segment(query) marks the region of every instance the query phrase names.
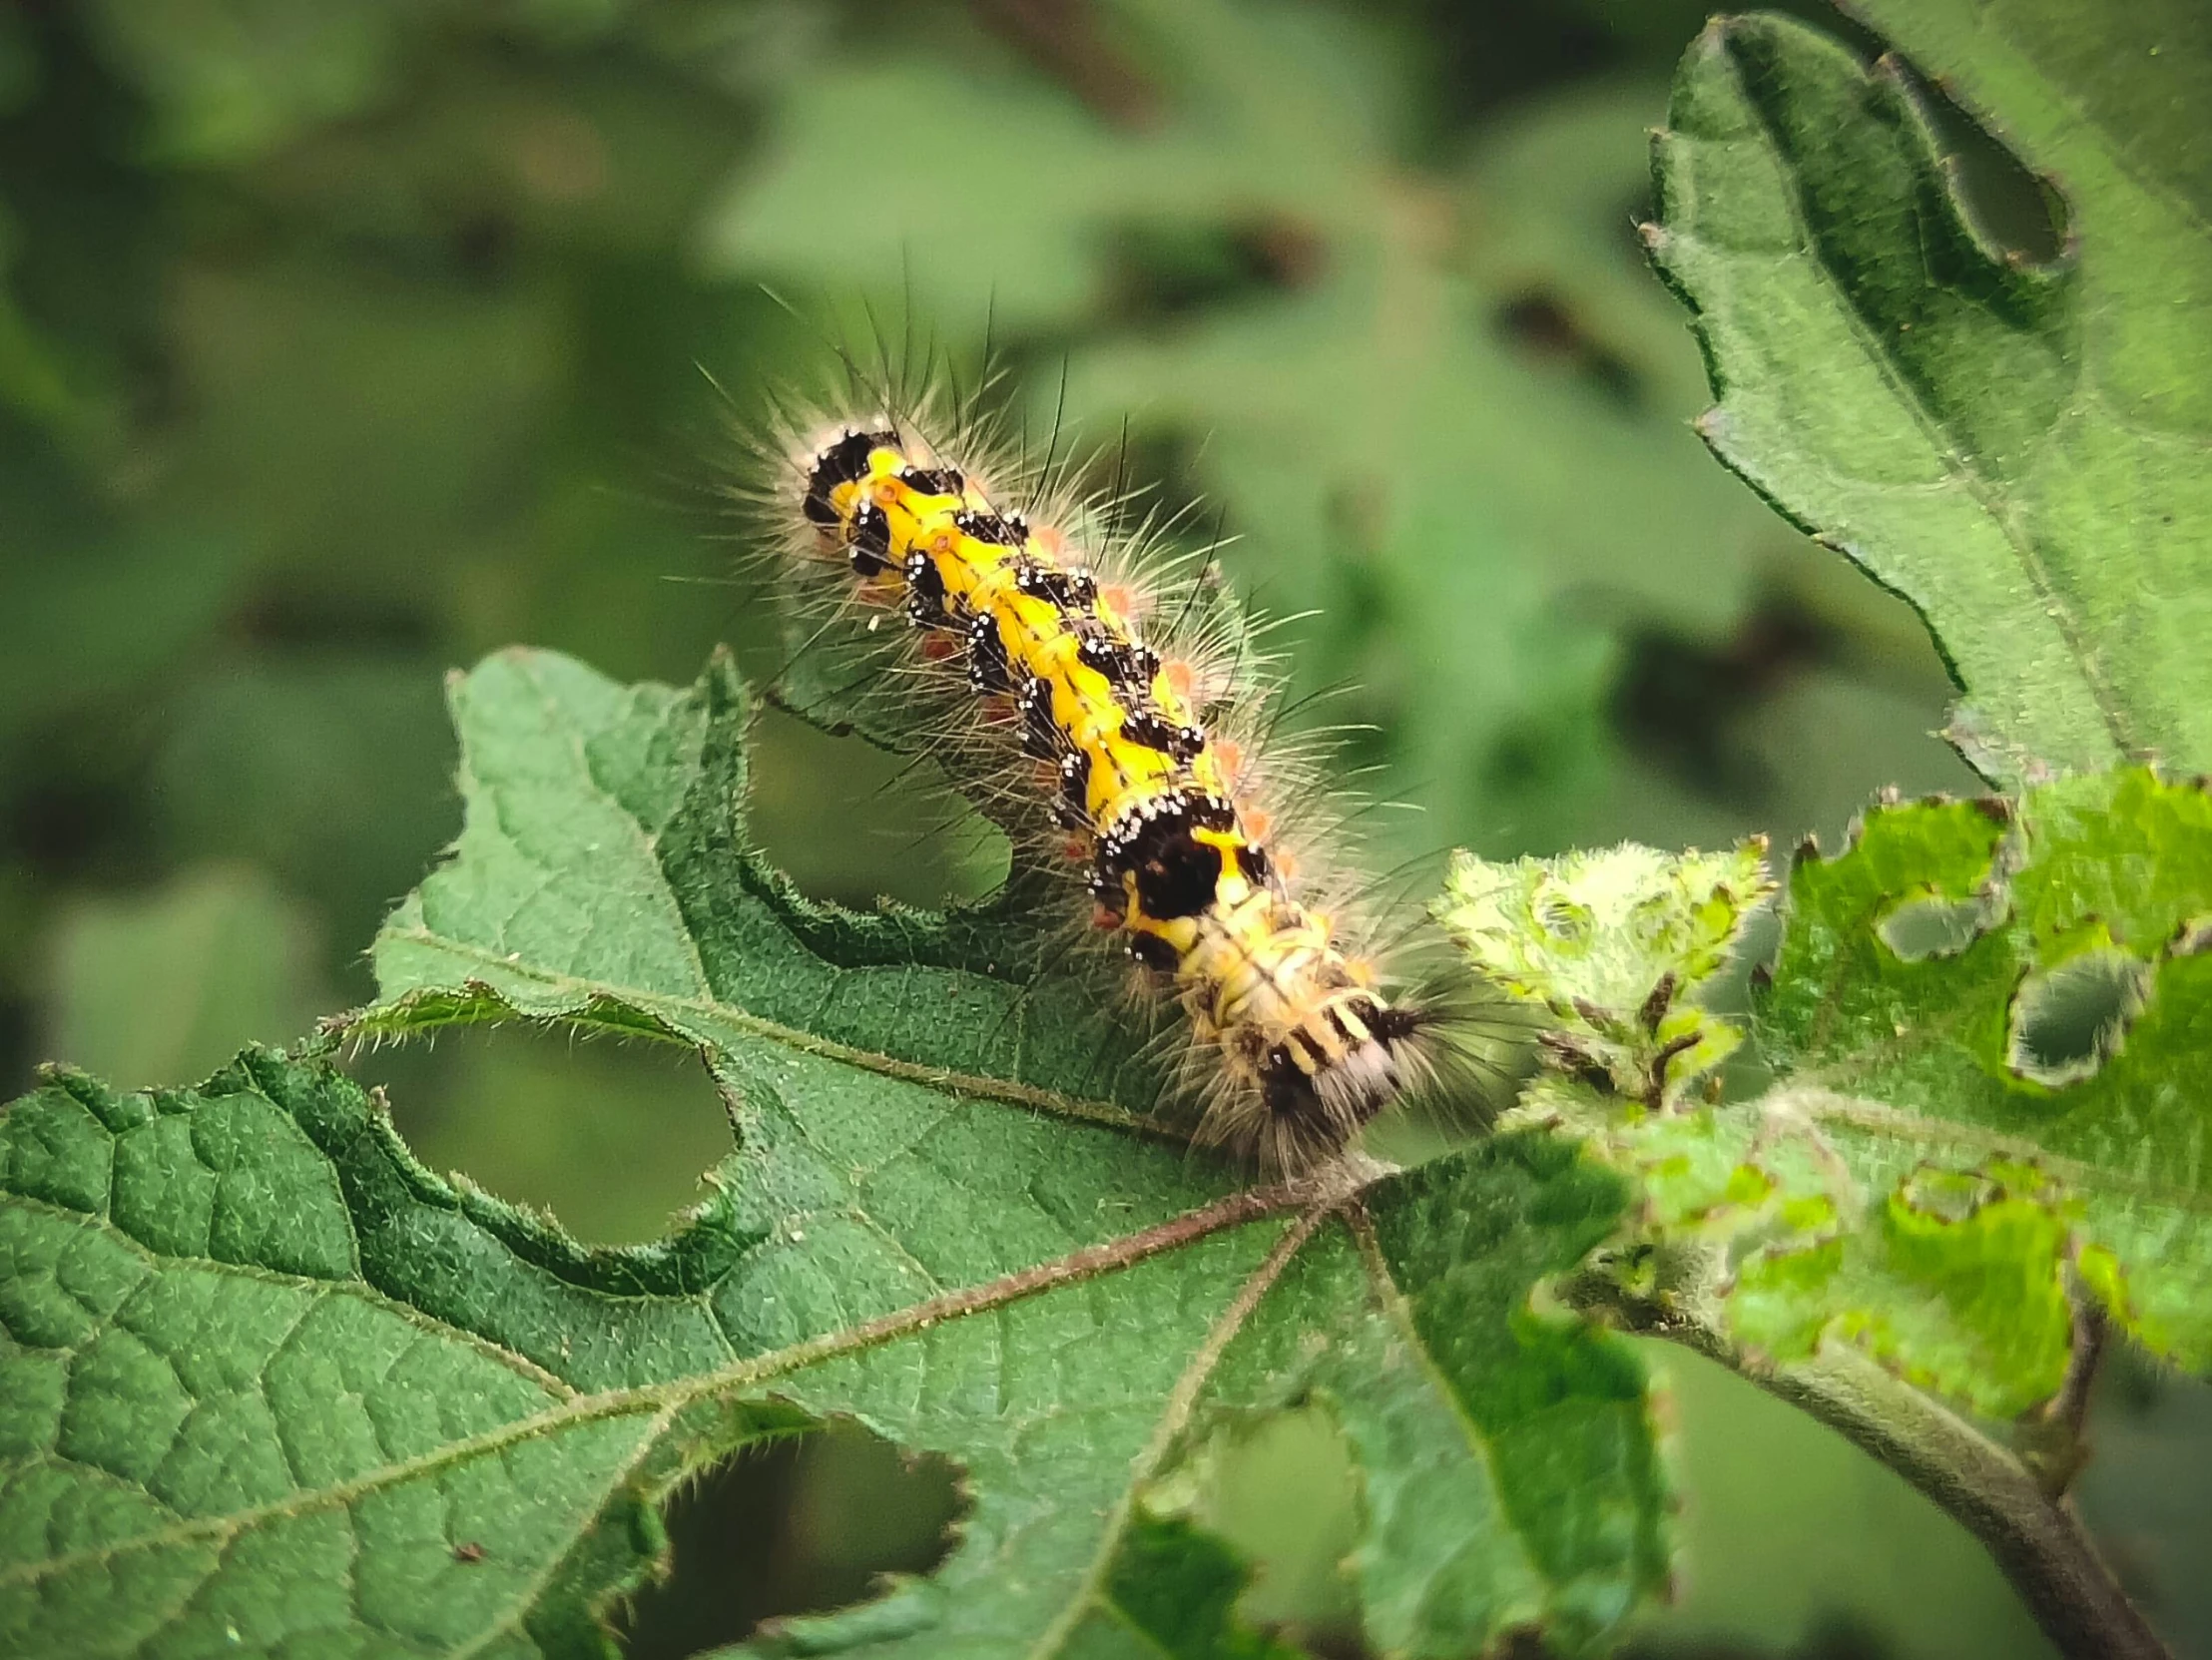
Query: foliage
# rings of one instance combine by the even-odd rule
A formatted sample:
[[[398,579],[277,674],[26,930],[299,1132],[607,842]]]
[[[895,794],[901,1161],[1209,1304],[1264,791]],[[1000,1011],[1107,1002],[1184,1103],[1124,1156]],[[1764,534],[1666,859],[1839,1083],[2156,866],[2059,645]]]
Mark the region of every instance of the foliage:
[[[311,942],[299,916],[253,867],[215,866],[197,869],[150,895],[81,902],[62,917],[56,943],[57,1047],[88,1069],[96,1067],[122,1085],[137,1086],[205,1073],[229,1058],[243,1033],[273,1044],[307,1028],[331,1000],[316,982]]]
[[[455,684],[468,818],[456,852],[395,915],[377,949],[384,1001],[348,1023],[356,1038],[528,1015],[648,1032],[697,1046],[727,1096],[742,1145],[717,1171],[717,1195],[658,1246],[589,1253],[545,1223],[421,1170],[360,1091],[322,1059],[254,1051],[198,1089],[125,1098],[63,1073],[6,1115],[10,1451],[10,1645],[215,1641],[379,1640],[591,1652],[589,1610],[652,1564],[651,1500],[703,1461],[837,1414],[959,1462],[968,1488],[959,1544],[939,1572],[846,1613],[791,1623],[760,1652],[1086,1653],[1131,1625],[1196,1652],[1282,1652],[1222,1621],[1235,1562],[1178,1510],[1174,1469],[1214,1423],[1318,1401],[1343,1433],[1367,1494],[1358,1573],[1370,1633],[1390,1652],[1452,1654],[1538,1622],[1570,1649],[1596,1642],[1664,1575],[1660,1487],[1637,1362],[1611,1337],[1526,1306],[1535,1283],[1568,1269],[1618,1221],[1618,1185],[1543,1137],[1502,1137],[1413,1173],[1247,1193],[1161,1137],[1133,1137],[1135,1079],[1098,1056],[1128,1038],[1077,1013],[1087,994],[997,914],[848,916],[801,901],[742,846],[745,691],[720,661],[693,690],[617,686],[562,658],[513,652]]]
[[[2068,1277],[2099,1299],[2112,1323],[2161,1356],[2197,1371],[2212,1366],[2212,1194],[2194,1156],[2209,1110],[2194,1077],[2211,1036],[2204,916],[2212,915],[2212,798],[2135,771],[2040,787],[2020,803],[1935,801],[1874,809],[1842,854],[1801,857],[1791,877],[1781,950],[1756,1004],[1756,1032],[1773,1076],[1762,1094],[1723,1106],[1704,1098],[1703,1075],[1739,1035],[1695,998],[1714,961],[1710,942],[1761,893],[1744,864],[1634,852],[1497,867],[1463,861],[1444,917],[1481,965],[1546,1008],[1554,1073],[1525,1095],[1517,1116],[1571,1127],[1639,1184],[1639,1221],[1618,1263],[1632,1288],[1777,1364],[1810,1358],[1828,1338],[1857,1344],[1888,1368],[1988,1417],[2015,1418],[2049,1401],[2065,1383],[2076,1330]],[[1645,927],[1615,921],[1605,939],[1645,941],[1638,973],[1624,963],[1593,986],[1570,917],[1619,909],[1624,890]],[[2056,1038],[2071,1042],[2062,1062],[2035,1051]],[[1542,995],[1565,975],[1589,993]],[[1634,886],[1614,873],[1633,860]]]
[[[1668,1579],[1667,1493],[1637,1355],[1581,1310],[1679,1338],[1785,1383],[1843,1352],[1990,1426],[2053,1492],[2082,1456],[2071,1416],[2102,1325],[2179,1368],[2212,1369],[2203,1136],[2212,827],[2203,788],[2120,759],[2206,765],[2206,201],[2196,129],[2212,44],[2183,0],[2095,29],[2022,0],[1868,1],[1874,20],[2026,156],[2059,235],[2003,226],[1967,121],[1915,73],[1772,18],[1718,21],[1689,55],[1657,153],[1656,262],[1694,309],[1718,398],[1706,439],[1769,500],[1919,605],[1967,693],[1952,735],[2011,800],[1884,802],[1833,858],[1800,855],[1748,1032],[1723,1010],[1728,956],[1768,885],[1757,842],[1680,858],[1639,847],[1455,868],[1443,921],[1543,1026],[1543,1068],[1500,1133],[1405,1172],[1359,1161],[1314,1182],[1253,1190],[1183,1148],[1137,1014],[1038,930],[1040,876],[946,913],[814,902],[750,842],[749,768],[778,743],[725,656],[692,688],[619,683],[549,651],[507,651],[451,683],[465,817],[457,843],[376,937],[377,1001],[287,1054],[255,1047],[199,1086],[132,1094],[56,1069],[0,1120],[0,1648],[49,1653],[317,1648],[601,1654],[611,1601],[658,1570],[667,1493],[732,1456],[846,1419],[960,1470],[966,1508],[946,1561],[854,1608],[761,1628],[743,1653],[1297,1655],[1304,1638],[1250,1620],[1251,1567],[1207,1522],[1216,1459],[1290,1410],[1328,1424],[1358,1489],[1348,1577],[1367,1644],[1392,1656],[1604,1646]],[[1678,449],[1695,370],[1617,235],[1648,100],[1631,82],[1544,98],[1461,145],[1387,15],[1130,0],[1074,58],[1018,7],[838,34],[807,8],[681,3],[335,5],[294,26],[258,0],[159,11],[91,0],[61,21],[1,19],[0,293],[0,516],[42,556],[8,578],[0,914],[53,930],[47,1005],[74,1058],[173,1083],[224,1033],[297,1030],[309,894],[336,969],[442,829],[428,666],[512,637],[583,643],[630,674],[760,628],[753,607],[638,577],[711,567],[637,497],[703,357],[750,386],[821,354],[749,282],[902,291],[897,328],[998,326],[1032,420],[1108,432],[1131,412],[1134,465],[1172,507],[1204,485],[1261,549],[1229,556],[1276,609],[1324,609],[1296,658],[1301,687],[1361,680],[1364,754],[1458,836],[1534,846],[1671,820],[1649,787],[1664,763],[1702,797],[1795,816],[1860,787],[1849,761],[1791,762],[1830,795],[1748,791],[1712,735],[1814,664],[1884,655],[1863,600],[1822,598],[1764,512]],[[603,1250],[417,1161],[345,1068],[363,1045],[518,1023],[695,1053],[738,1134],[705,1202],[652,1245]],[[48,901],[50,816],[73,883],[224,857],[142,901]],[[1638,708],[1665,663],[1722,711]],[[514,1136],[555,1092],[515,1089]]]
[[[2157,757],[2182,768],[2212,765],[2212,684],[2201,643],[2212,631],[2212,347],[2201,321],[2212,304],[2212,193],[2191,108],[2212,92],[2212,32],[2191,0],[2130,8],[2125,19],[2014,0],[1878,0],[1866,9],[1920,68],[1886,57],[1871,71],[1823,34],[1773,17],[1716,20],[1687,58],[1654,153],[1661,215],[1649,238],[1659,267],[1695,310],[1720,402],[1701,424],[1716,453],[1791,516],[1922,608],[1967,693],[1951,735],[1993,779]],[[2013,141],[2060,222],[2049,254],[2005,242],[1966,183],[1938,128],[1926,73],[1938,76]]]

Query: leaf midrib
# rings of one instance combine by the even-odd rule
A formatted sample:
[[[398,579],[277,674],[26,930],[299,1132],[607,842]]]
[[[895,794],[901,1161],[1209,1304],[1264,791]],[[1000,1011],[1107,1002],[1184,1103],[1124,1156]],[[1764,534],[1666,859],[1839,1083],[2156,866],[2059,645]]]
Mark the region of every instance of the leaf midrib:
[[[1027,1660],[1049,1660],[1064,1652],[1065,1644],[1093,1605],[1117,1608],[1104,1590],[1143,1480],[1159,1468],[1188,1423],[1202,1391],[1227,1349],[1290,1262],[1343,1201],[1327,1198],[1303,1212],[1248,1278],[1178,1378],[1148,1440],[1131,1465],[1130,1475],[1108,1517],[1090,1566],[1064,1609],[1030,1648]]]
[[[899,1340],[938,1323],[987,1313],[1021,1300],[1126,1269],[1229,1229],[1259,1222],[1306,1206],[1314,1224],[1376,1177],[1365,1171],[1354,1179],[1324,1176],[1238,1193],[1137,1232],[864,1322],[687,1378],[569,1397],[544,1410],[329,1486],[225,1514],[181,1521],[110,1545],[42,1559],[0,1571],[0,1585],[38,1582],[57,1572],[159,1546],[232,1538],[267,1520],[310,1513],[577,1424],[648,1412],[673,1413],[699,1400],[754,1385],[821,1363]],[[105,1219],[67,1211],[70,1220],[101,1228],[142,1253],[146,1249]],[[245,1270],[322,1292],[352,1292],[350,1285]],[[476,1344],[484,1342],[464,1329],[431,1320],[434,1331]],[[431,1318],[400,1303],[418,1325]],[[9,1203],[41,1203],[9,1194]],[[521,1359],[492,1346],[509,1363]],[[158,1258],[161,1262],[200,1262],[196,1259]],[[363,1282],[359,1291],[382,1297]]]

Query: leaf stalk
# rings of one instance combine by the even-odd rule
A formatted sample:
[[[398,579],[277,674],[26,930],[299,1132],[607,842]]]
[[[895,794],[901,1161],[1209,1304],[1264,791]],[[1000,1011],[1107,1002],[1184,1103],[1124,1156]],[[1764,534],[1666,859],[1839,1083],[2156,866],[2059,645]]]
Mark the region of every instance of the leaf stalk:
[[[1651,1334],[1706,1356],[1827,1424],[1900,1473],[1982,1542],[2052,1644],[2068,1660],[2173,1660],[2172,1652],[2151,1628],[2099,1554],[2068,1497],[2052,1493],[2015,1455],[1936,1400],[1849,1347],[1829,1344],[1810,1361],[1781,1368],[1760,1365],[1710,1326],[1675,1319],[1648,1328]]]

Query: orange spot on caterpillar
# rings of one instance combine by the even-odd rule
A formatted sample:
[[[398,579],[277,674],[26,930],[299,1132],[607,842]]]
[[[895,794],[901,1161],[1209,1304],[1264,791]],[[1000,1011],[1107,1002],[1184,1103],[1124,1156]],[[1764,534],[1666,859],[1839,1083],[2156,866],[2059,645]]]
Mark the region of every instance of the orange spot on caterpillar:
[[[952,656],[958,648],[956,642],[948,636],[939,634],[925,636],[920,645],[921,654],[926,661],[941,662]]]
[[[1091,850],[1089,838],[1079,834],[1071,834],[1062,841],[1062,853],[1070,860],[1079,862],[1089,857]]]
[[[1048,526],[1031,526],[1030,539],[1042,553],[1057,563],[1065,553],[1066,541],[1065,534],[1056,527]]]
[[[1295,881],[1300,874],[1301,862],[1296,854],[1279,852],[1271,855],[1277,872],[1287,881]]]
[[[1104,931],[1118,929],[1122,924],[1123,919],[1121,915],[1101,903],[1094,908],[1091,921],[1094,928]]]
[[[1098,596],[1101,606],[1124,618],[1133,617],[1138,609],[1135,593],[1125,585],[1114,584],[1101,587]]]
[[[1194,671],[1188,662],[1181,660],[1170,660],[1162,665],[1159,676],[1176,696],[1187,699],[1190,695],[1195,681]]]
[[[1225,781],[1233,787],[1244,768],[1245,759],[1243,747],[1233,740],[1213,739],[1210,748]],[[1251,830],[1251,814],[1245,817],[1246,829]],[[1261,831],[1251,830],[1256,838],[1260,837]]]
[[[1256,843],[1265,843],[1269,838],[1274,828],[1272,816],[1263,810],[1249,809],[1241,813],[1242,828],[1249,838]],[[1275,861],[1279,868],[1286,868],[1286,858],[1278,854]]]

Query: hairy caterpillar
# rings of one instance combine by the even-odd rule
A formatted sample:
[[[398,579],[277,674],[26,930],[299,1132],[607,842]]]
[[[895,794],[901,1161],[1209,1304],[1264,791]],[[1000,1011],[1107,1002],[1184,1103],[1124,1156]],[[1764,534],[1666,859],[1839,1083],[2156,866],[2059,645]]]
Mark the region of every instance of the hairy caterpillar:
[[[891,668],[943,715],[958,775],[1019,781],[1056,826],[1095,906],[1093,919],[1189,1016],[1184,1076],[1205,1104],[1197,1135],[1280,1172],[1297,1172],[1339,1152],[1372,1118],[1428,1074],[1428,1009],[1387,994],[1375,967],[1343,942],[1341,917],[1299,881],[1299,863],[1271,843],[1280,815],[1263,802],[1270,778],[1251,739],[1235,737],[1242,666],[1234,641],[1167,616],[1166,596],[1116,568],[1131,559],[1125,538],[1072,531],[1068,521],[1097,520],[1080,503],[1001,500],[988,482],[990,440],[967,421],[964,436],[931,441],[926,409],[785,425],[761,506],[774,515],[797,565],[862,614],[872,635],[896,629]]]

